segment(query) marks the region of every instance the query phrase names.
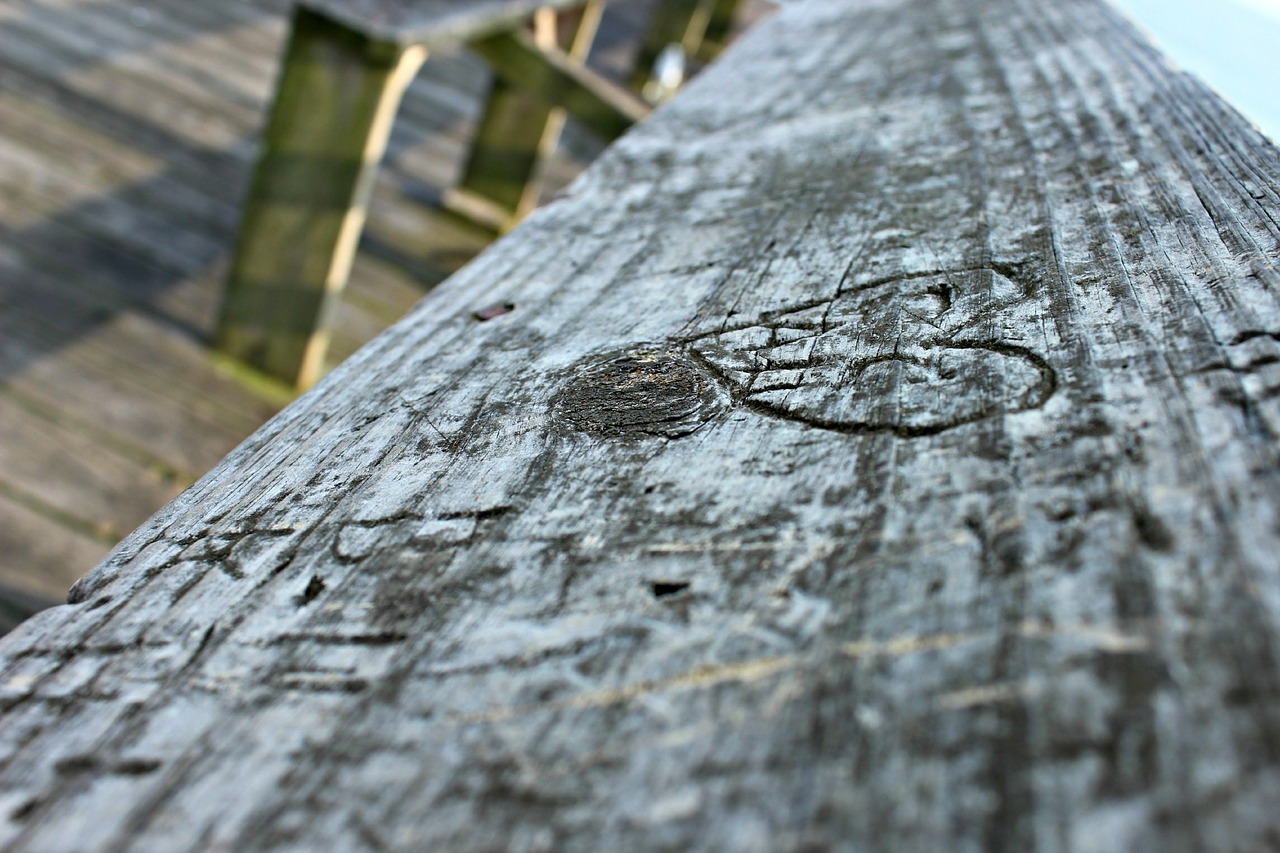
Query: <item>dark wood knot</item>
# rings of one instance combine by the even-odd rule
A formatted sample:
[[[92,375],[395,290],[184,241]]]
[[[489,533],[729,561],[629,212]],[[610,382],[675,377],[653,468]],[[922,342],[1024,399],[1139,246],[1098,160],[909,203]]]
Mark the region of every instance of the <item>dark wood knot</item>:
[[[690,434],[721,413],[729,403],[728,394],[718,381],[693,360],[683,348],[667,344],[643,344],[624,350],[585,359],[575,364],[569,384],[553,399],[552,412],[559,420],[578,431],[620,438],[666,437],[675,438]]]

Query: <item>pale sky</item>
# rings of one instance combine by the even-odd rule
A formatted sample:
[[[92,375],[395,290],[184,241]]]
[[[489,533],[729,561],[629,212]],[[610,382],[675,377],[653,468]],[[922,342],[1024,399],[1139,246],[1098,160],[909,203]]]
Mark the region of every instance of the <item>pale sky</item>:
[[[1254,10],[1270,16],[1280,22],[1280,0],[1234,0],[1240,4]]]
[[[1274,141],[1280,142],[1280,0],[1110,0],[1145,29],[1175,64],[1201,77],[1257,125]]]

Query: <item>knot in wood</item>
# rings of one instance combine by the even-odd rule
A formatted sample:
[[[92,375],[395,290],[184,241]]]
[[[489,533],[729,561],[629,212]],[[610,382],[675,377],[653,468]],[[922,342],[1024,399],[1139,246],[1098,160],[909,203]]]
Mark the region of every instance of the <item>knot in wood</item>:
[[[717,381],[679,348],[663,344],[648,344],[580,361],[573,367],[573,378],[553,402],[553,414],[575,430],[602,435],[637,438],[654,436],[674,438],[690,434],[719,414],[728,404],[728,395]]]

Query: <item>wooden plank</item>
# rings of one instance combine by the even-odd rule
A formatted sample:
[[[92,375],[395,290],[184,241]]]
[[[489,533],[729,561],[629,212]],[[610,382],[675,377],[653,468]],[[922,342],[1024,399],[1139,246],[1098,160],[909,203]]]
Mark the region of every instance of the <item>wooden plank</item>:
[[[181,10],[168,3],[148,3],[145,8],[114,0],[104,2],[63,4],[45,1],[28,4],[23,14],[6,27],[7,32],[33,39],[41,65],[56,64],[59,76],[67,76],[77,68],[102,70],[154,60],[168,60],[167,74],[157,74],[155,82],[163,87],[169,77],[192,79],[204,54],[220,55],[222,68],[199,77],[201,88],[233,103],[243,100],[243,88],[234,85],[247,77],[260,81],[249,89],[270,84],[283,40],[286,8],[270,9],[271,4],[256,1],[252,4],[207,4],[205,9],[186,4]],[[256,95],[256,104],[266,103],[269,90]]]
[[[142,459],[152,460],[156,467],[180,479],[192,479],[208,469],[244,436],[243,417],[239,431],[222,420],[231,418],[222,407],[191,406],[189,401],[177,401],[171,392],[159,391],[124,371],[106,369],[101,359],[94,359],[92,345],[64,343],[56,358],[47,358],[48,348],[23,335],[9,334],[0,339],[0,363],[6,367],[5,392],[21,395],[28,405],[95,438],[98,443]]]
[[[86,54],[70,49],[65,56],[58,56],[62,40],[52,33],[37,29],[13,31],[10,27],[0,28],[0,47],[6,64],[46,78],[56,77],[62,85],[84,95],[100,100],[130,114],[134,120],[157,124],[195,144],[231,144],[256,128],[260,115],[258,111],[237,106],[179,78],[158,76],[152,70],[129,68],[136,60],[124,57],[121,64],[85,65]],[[94,42],[91,36],[84,41]]]
[[[398,100],[427,54],[418,47],[386,53],[381,47],[305,10],[298,9],[284,67],[246,207],[216,342],[221,350],[275,377],[307,387],[319,376],[328,335],[324,317],[333,294],[345,284],[364,219],[374,172],[385,148]]]
[[[89,64],[111,60],[123,53],[147,51],[201,34],[259,24],[273,18],[282,23],[292,5],[291,0],[260,0],[198,5],[180,0],[151,0],[143,7],[121,0],[71,0],[41,0],[22,3],[20,9],[6,21],[5,28],[14,31],[35,31],[60,43],[75,45],[75,64]],[[261,58],[249,58],[248,63],[257,62]],[[262,55],[270,61],[270,53]]]
[[[4,309],[0,318],[0,334],[13,338],[21,346],[1,349],[0,375],[9,376],[26,371],[33,360],[52,359],[62,361],[64,368],[111,382],[124,396],[138,400],[152,393],[177,405],[190,427],[192,417],[203,418],[206,427],[224,435],[223,442],[239,440],[275,413],[288,398],[264,392],[220,373],[202,344],[164,320],[125,308],[110,299],[84,300],[82,294],[24,270],[19,273],[27,287],[0,294]]]
[[[8,235],[20,235],[14,240],[26,255],[52,254],[54,264],[80,253],[104,252],[119,259],[119,268],[138,267],[147,268],[142,280],[188,275],[203,269],[223,254],[230,231],[224,223],[220,235],[203,217],[193,222],[183,220],[178,212],[167,218],[146,206],[146,182],[117,191],[94,196],[88,189],[56,176],[56,166],[42,162],[35,151],[30,155],[44,166],[22,185],[5,187],[13,192],[13,206],[3,205],[0,226]],[[15,166],[23,160],[18,148],[0,142],[0,159]],[[9,211],[15,211],[25,227],[12,230],[6,227]],[[124,288],[136,294],[140,289],[125,276]],[[103,278],[112,269],[92,271],[89,277]]]
[[[152,153],[97,130],[77,116],[11,92],[0,97],[0,119],[5,129],[3,160],[8,166],[0,180],[0,222],[13,228],[38,226],[43,218],[82,207],[90,211],[97,205],[132,204],[144,220],[160,218],[171,223],[173,231],[194,232],[195,239],[204,234],[226,243],[238,219],[238,197],[217,174],[196,176],[163,160],[170,152]],[[188,235],[178,234],[161,242],[160,250]],[[205,158],[211,167],[217,159]]]
[[[542,99],[537,92],[496,77],[492,82],[486,101],[486,106],[461,179],[445,196],[445,204],[456,210],[466,206],[468,197],[496,207],[496,216],[483,217],[497,230],[505,231],[533,210],[538,201],[539,187],[536,181],[539,164],[555,150],[563,128],[565,113]],[[571,61],[580,64],[586,60],[605,6],[598,0],[576,11],[554,16],[546,24],[544,15],[537,22],[551,32],[538,39],[563,50]]]
[[[123,185],[150,177],[163,168],[163,161],[115,141],[108,136],[72,122],[56,111],[45,109],[28,99],[4,92],[0,97],[0,118],[5,128],[4,138],[0,140],[0,159],[13,166],[3,175],[4,192],[0,196],[0,221],[13,228],[29,225],[75,204],[109,192]]]
[[[181,176],[183,182],[214,197],[227,193],[229,188],[240,189],[244,182],[246,165],[251,162],[252,148],[244,139],[231,149],[208,146],[204,140],[193,141],[187,128],[180,126],[169,127],[139,120],[138,115],[127,108],[68,88],[53,78],[41,77],[37,70],[8,68],[0,60],[0,84],[6,90],[38,103],[46,109],[63,112],[66,118],[136,148],[141,152],[160,156],[168,166],[170,174]],[[146,86],[142,84],[127,100],[145,98]]]
[[[3,557],[0,561],[0,583],[16,589],[31,596],[55,602],[64,600],[68,588],[103,558],[110,549],[109,545],[80,531],[76,531],[0,493],[0,541],[3,545]]]
[[[798,0],[755,29],[654,118],[620,140],[561,200],[534,214],[127,540],[58,607],[0,640],[0,845],[15,851],[143,849],[505,849],[1268,850],[1279,829],[1280,458],[1280,152],[1198,83],[1173,72],[1124,22],[1095,0]],[[476,311],[506,301],[515,309],[481,322]]]
[[[13,500],[25,500],[28,507],[45,508],[70,529],[112,545],[187,486],[134,459],[115,453],[63,422],[27,408],[0,386],[0,420],[5,426],[5,440],[0,443],[0,488]],[[80,566],[82,572],[91,564]]]

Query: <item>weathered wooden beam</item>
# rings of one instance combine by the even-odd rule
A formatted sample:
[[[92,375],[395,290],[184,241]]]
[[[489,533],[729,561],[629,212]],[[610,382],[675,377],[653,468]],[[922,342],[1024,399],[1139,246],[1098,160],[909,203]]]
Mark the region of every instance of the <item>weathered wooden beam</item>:
[[[750,32],[660,113],[615,144],[559,201],[542,209],[269,424],[129,539],[55,607],[0,640],[0,847],[10,850],[613,849],[1095,851],[1269,851],[1280,828],[1280,299],[1280,151],[1204,87],[1172,69],[1121,19],[1096,0],[797,0]]]
[[[497,74],[508,83],[537,91],[546,102],[561,107],[588,129],[609,140],[616,138],[648,114],[649,108],[640,100],[553,46],[540,46],[531,34],[521,31],[508,31],[472,41],[469,46],[489,63]]]
[[[533,90],[495,77],[491,85],[486,104],[462,177],[445,195],[445,205],[504,232],[536,207],[539,189],[536,175],[540,162],[556,148],[563,127],[565,112],[549,104]],[[601,0],[594,0],[579,9],[540,17],[537,24],[545,33],[535,31],[535,39],[546,47],[563,49],[570,60],[579,64],[586,60],[605,5]]]
[[[277,91],[244,210],[217,335],[217,348],[267,373],[304,388],[319,378],[329,331],[325,316],[332,300],[346,282],[363,225],[376,168],[384,152],[400,97],[427,55],[423,46],[402,47],[372,40],[301,7],[296,12]]]

